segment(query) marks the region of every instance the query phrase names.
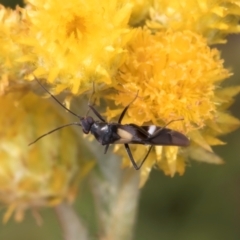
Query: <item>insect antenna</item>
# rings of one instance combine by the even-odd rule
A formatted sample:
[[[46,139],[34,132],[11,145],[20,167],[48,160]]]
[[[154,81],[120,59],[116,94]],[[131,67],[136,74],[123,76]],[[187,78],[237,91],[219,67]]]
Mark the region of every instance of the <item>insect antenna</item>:
[[[70,113],[80,119],[81,119],[83,118],[73,112],[65,106],[54,96],[45,88],[35,75],[33,75],[35,80],[36,80],[41,87],[54,99],[57,103]],[[52,130],[42,135],[32,142],[27,145],[29,146],[37,142],[38,141],[42,138],[56,131],[68,126],[75,125],[81,126],[81,123],[79,122],[75,122],[67,124],[66,124]]]
[[[74,123],[67,124],[54,129],[42,135],[32,142],[27,145],[29,146],[35,143],[42,138],[58,130],[68,126],[75,125],[81,126],[82,125],[78,122],[72,122]]]
[[[83,118],[73,112],[65,106],[54,96],[47,90],[37,78],[35,75],[33,75],[35,80],[36,80],[39,84],[52,98],[60,105],[66,110],[73,115],[79,118]]]

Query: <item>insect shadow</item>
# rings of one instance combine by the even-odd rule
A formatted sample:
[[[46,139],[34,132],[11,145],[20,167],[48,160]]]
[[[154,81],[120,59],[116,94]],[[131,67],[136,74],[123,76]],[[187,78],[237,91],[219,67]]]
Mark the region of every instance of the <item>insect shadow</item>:
[[[93,112],[99,120],[97,121],[90,116],[81,117],[66,107],[54,96],[46,89],[36,77],[34,77],[39,84],[52,98],[66,110],[73,115],[79,119],[79,122],[74,122],[61,126],[50,131],[44,134],[39,137],[34,141],[29,144],[29,146],[35,143],[42,138],[56,131],[68,126],[75,125],[82,127],[82,131],[86,134],[92,133],[96,139],[101,144],[105,146],[104,154],[106,154],[108,150],[110,144],[123,144],[126,150],[130,160],[133,166],[136,170],[140,169],[149,155],[154,145],[173,146],[189,146],[189,139],[183,134],[177,131],[170,129],[165,127],[175,121],[184,120],[182,119],[173,120],[169,122],[163,127],[153,125],[147,126],[140,126],[133,124],[121,124],[123,118],[127,111],[129,107],[137,98],[138,94],[135,97],[123,110],[119,118],[117,123],[108,123],[94,107],[90,104],[88,104],[89,109],[93,111]],[[136,162],[133,157],[129,144],[135,144],[150,145],[149,149],[138,166]]]

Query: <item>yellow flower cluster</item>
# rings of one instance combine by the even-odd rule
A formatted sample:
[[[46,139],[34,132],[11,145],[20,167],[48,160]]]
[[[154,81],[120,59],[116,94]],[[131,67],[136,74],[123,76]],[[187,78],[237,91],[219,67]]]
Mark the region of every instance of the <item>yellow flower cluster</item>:
[[[54,106],[48,101],[30,92],[25,92],[24,96],[15,92],[0,97],[1,104],[0,121],[1,128],[0,155],[0,201],[10,206],[4,217],[5,222],[15,210],[15,219],[19,221],[23,218],[25,209],[30,207],[34,208],[38,208],[42,206],[53,206],[64,200],[72,201],[75,197],[78,190],[78,183],[87,173],[93,165],[93,162],[85,163],[80,154],[77,138],[72,131],[59,131],[55,134],[50,136],[36,145],[29,147],[28,144],[34,139],[51,128],[55,128],[57,124],[62,124],[67,120],[54,110]],[[46,121],[47,125],[42,123]]]
[[[224,67],[219,51],[209,48],[209,44],[226,42],[226,34],[239,33],[240,5],[237,0],[184,1],[146,0],[95,1],[71,0],[63,3],[59,0],[27,0],[25,7],[12,10],[0,6],[0,96],[1,100],[0,127],[1,137],[0,200],[10,207],[4,219],[7,220],[15,209],[17,218],[22,219],[24,209],[36,206],[51,206],[64,200],[75,197],[78,184],[92,167],[92,162],[82,152],[80,140],[69,130],[56,133],[30,148],[26,145],[36,137],[66,122],[55,107],[39,96],[35,77],[45,81],[54,95],[61,93],[63,102],[71,103],[71,97],[91,92],[93,83],[99,96],[106,101],[107,108],[105,114],[109,121],[118,116],[125,107],[138,95],[136,99],[131,105],[122,123],[165,126],[170,120],[185,119],[172,123],[169,127],[188,136],[191,141],[191,146],[187,148],[164,146],[156,146],[141,169],[141,186],[145,183],[152,168],[156,166],[172,177],[176,173],[183,174],[188,157],[201,161],[212,163],[222,163],[221,159],[212,152],[211,145],[224,144],[217,137],[234,130],[240,125],[239,120],[226,113],[226,109],[233,101],[233,97],[239,93],[240,87],[221,88],[221,82],[232,74]],[[133,156],[139,164],[147,149],[142,146],[133,146]],[[122,146],[116,145],[115,152],[123,157],[123,167],[132,166]]]
[[[0,58],[0,62],[1,66],[0,71],[0,96],[6,92],[11,91],[15,89],[23,88],[24,86],[28,85],[25,81],[21,81],[27,73],[32,71],[33,69],[30,64],[25,64],[18,60],[25,57],[25,55],[31,50],[26,46],[22,46],[18,41],[20,36],[25,33],[24,20],[24,16],[21,16],[19,7],[15,10],[7,9],[0,5]]]
[[[176,31],[180,30],[190,30],[195,32],[205,37],[209,44],[222,43],[226,43],[226,35],[233,33],[239,33],[240,31],[239,21],[240,11],[240,5],[238,0],[205,0],[201,1],[189,0],[184,0],[180,1],[174,0],[169,1],[163,0],[153,0],[153,4],[150,10],[150,21],[148,21],[148,26],[153,29],[168,29],[170,28]]]
[[[100,1],[92,0],[87,2],[83,0],[72,0],[62,4],[62,0],[50,0],[46,1],[38,0],[30,0],[28,8],[22,10],[29,20],[25,23],[30,30],[26,34],[22,36],[21,42],[32,47],[33,51],[29,52],[28,57],[36,67],[35,72],[36,76],[40,76],[46,78],[50,83],[57,82],[61,83],[56,86],[56,92],[62,91],[63,89],[68,88],[75,94],[79,94],[92,87],[92,82],[100,82],[109,84],[113,75],[123,61],[124,47],[131,35],[128,23],[131,11],[131,5],[124,0],[120,1],[114,0],[110,3],[107,1]],[[37,62],[35,58],[37,55]]]
[[[170,127],[181,132],[187,133],[191,138],[192,143],[202,147],[201,151],[205,152],[205,150],[212,152],[210,145],[214,145],[216,138],[209,138],[209,130],[213,135],[213,129],[219,129],[215,132],[215,136],[221,134],[223,130],[219,130],[220,119],[223,113],[219,107],[222,103],[217,94],[217,87],[221,81],[230,76],[230,74],[223,66],[223,62],[220,58],[219,52],[215,49],[211,49],[207,46],[206,39],[188,30],[175,32],[171,30],[164,32],[160,32],[153,34],[148,30],[142,29],[138,29],[128,45],[128,49],[129,53],[116,78],[119,85],[117,88],[118,92],[114,92],[108,97],[114,99],[117,105],[125,106],[129,104],[138,91],[139,97],[132,105],[129,109],[125,122],[133,122],[139,125],[143,125],[147,123],[151,123],[162,126],[173,120],[182,118],[185,120],[172,123]],[[190,155],[194,158],[199,157],[199,153],[193,153],[191,148],[179,151],[177,147],[155,147],[155,154],[151,154],[141,170],[143,184],[147,178],[151,168],[156,164],[168,175],[174,176],[175,173],[183,174],[185,165],[183,155]],[[139,146],[135,147],[135,156],[139,164],[144,155]],[[106,116],[115,117],[122,110],[112,112],[108,109]],[[124,165],[130,165],[128,158],[124,155]],[[236,128],[240,122],[236,119],[232,123]],[[211,162],[205,155],[201,160]],[[237,88],[233,95],[237,93],[240,89]],[[229,122],[225,121],[224,124],[229,125]],[[218,159],[217,164],[223,161]],[[115,150],[118,151],[119,147],[118,145]]]
[[[216,49],[209,49],[204,38],[190,31],[179,31],[175,32],[170,30],[166,32],[160,32],[153,35],[149,30],[142,29],[138,29],[129,43],[127,48],[129,53],[116,78],[119,85],[118,89],[119,93],[115,95],[111,98],[115,99],[116,103],[125,106],[129,103],[135,94],[139,91],[139,97],[133,107],[129,109],[129,115],[133,122],[139,125],[142,125],[147,122],[152,122],[157,125],[182,117],[186,120],[174,124],[178,125],[177,130],[184,131],[185,128],[189,132],[197,128],[201,128],[206,125],[206,120],[212,120],[216,112],[216,103],[214,98],[216,83],[230,76],[229,72],[223,67],[223,62],[220,58],[219,53]],[[126,91],[132,94],[126,97]]]

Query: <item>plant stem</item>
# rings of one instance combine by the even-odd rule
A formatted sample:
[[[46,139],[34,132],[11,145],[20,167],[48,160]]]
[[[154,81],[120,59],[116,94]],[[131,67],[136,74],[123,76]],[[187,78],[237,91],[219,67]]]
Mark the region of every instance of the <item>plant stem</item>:
[[[87,230],[82,223],[80,219],[76,214],[76,213],[72,207],[72,206],[66,203],[63,203],[55,207],[55,211],[58,217],[59,222],[63,231],[64,239],[67,240],[80,240],[78,239],[84,240],[88,240],[88,234]]]
[[[98,164],[99,171],[93,171],[90,177],[90,181],[95,203],[99,226],[99,239],[110,240],[131,240],[133,236],[133,231],[135,223],[139,196],[139,172],[131,168],[123,170],[121,167],[121,157],[113,153],[110,148],[107,154],[103,154],[105,148],[96,141],[91,142],[86,139],[82,140],[83,133],[80,129],[74,128],[79,136],[80,142],[85,144],[86,146],[94,156]],[[77,112],[76,109],[86,112],[87,101],[80,101],[76,98],[71,105],[74,112]],[[77,238],[82,240],[84,238]]]
[[[107,176],[102,177],[96,174],[92,178],[92,189],[95,201],[98,216],[100,239],[109,240],[113,239],[116,240],[129,240],[133,238],[133,232],[136,218],[136,214],[139,196],[138,182],[138,174],[134,173],[132,169],[128,171],[124,171],[119,178],[115,181],[105,178]]]
[[[132,168],[123,170],[121,167],[121,157],[116,155],[111,150],[106,154],[103,153],[103,148],[101,145],[90,142],[86,142],[86,144],[93,154],[94,154],[99,166],[99,172],[92,172],[90,181],[98,217],[100,239],[109,240],[129,240],[133,238],[133,232],[136,219],[136,215],[139,198],[139,171],[137,171]]]

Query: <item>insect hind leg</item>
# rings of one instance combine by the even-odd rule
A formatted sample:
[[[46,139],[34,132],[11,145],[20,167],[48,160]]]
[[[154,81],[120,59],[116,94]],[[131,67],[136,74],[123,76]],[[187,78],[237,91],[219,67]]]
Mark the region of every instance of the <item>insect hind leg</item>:
[[[185,120],[182,118],[178,119],[177,119],[169,121],[166,125],[165,123],[165,127],[164,125],[163,127],[159,129],[151,135],[148,139],[149,140],[155,137],[164,129],[173,122]]]
[[[137,164],[132,155],[131,149],[130,148],[128,144],[124,144],[126,150],[130,160],[132,164],[135,169],[135,170],[139,170],[142,166],[149,155],[153,147],[154,146],[150,146],[148,150],[148,151],[143,159],[140,164],[141,165],[137,165]]]

